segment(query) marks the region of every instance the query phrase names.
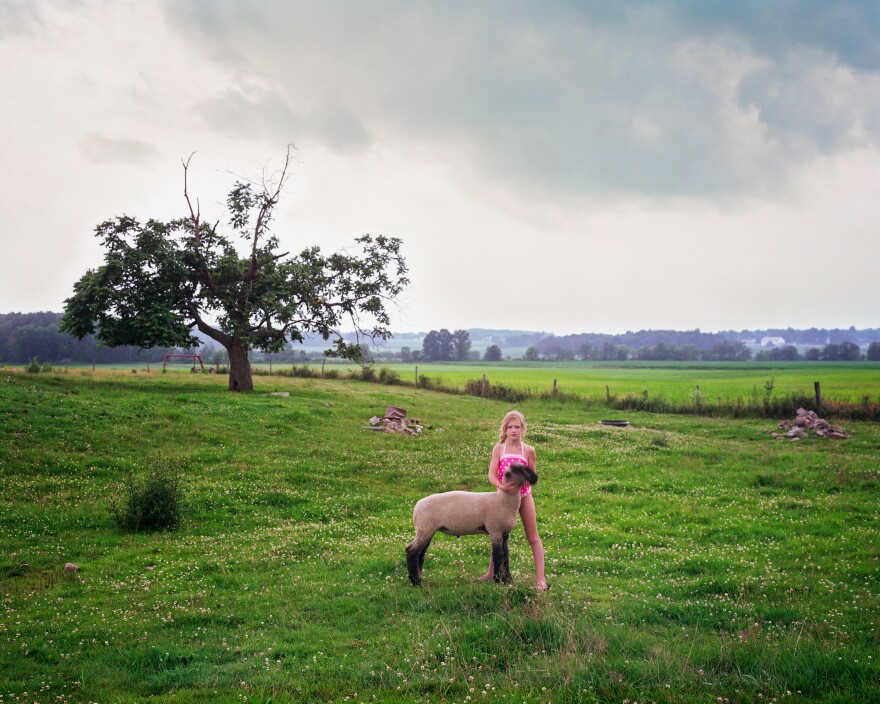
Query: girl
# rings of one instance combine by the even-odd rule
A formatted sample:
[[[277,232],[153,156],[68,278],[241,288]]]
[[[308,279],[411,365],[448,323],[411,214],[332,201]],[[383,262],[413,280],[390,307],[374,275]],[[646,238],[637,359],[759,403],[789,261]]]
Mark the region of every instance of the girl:
[[[536,455],[533,447],[524,443],[522,439],[526,431],[526,424],[523,414],[514,410],[507,413],[502,421],[498,443],[494,445],[488,473],[488,480],[497,490],[510,492],[521,491],[520,515],[527,538],[531,548],[535,564],[537,589],[543,591],[548,588],[544,572],[544,550],[537,530],[535,505],[530,484],[525,484],[521,488],[503,485],[501,480],[505,469],[512,463],[521,463],[527,465],[536,472]],[[481,581],[491,581],[494,575],[493,564],[491,557],[488,572],[477,579]]]

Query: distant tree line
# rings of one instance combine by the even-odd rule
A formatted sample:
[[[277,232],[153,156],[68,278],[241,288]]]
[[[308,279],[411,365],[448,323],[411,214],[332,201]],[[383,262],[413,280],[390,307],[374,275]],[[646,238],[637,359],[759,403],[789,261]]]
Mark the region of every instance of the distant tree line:
[[[528,361],[542,360],[555,362],[579,359],[586,361],[620,361],[631,359],[646,361],[762,361],[858,361],[864,359],[871,361],[880,361],[880,342],[870,343],[864,356],[857,344],[851,342],[829,343],[821,347],[810,347],[802,356],[795,345],[787,345],[761,350],[754,355],[744,342],[724,340],[702,350],[691,344],[678,347],[661,343],[648,347],[632,349],[627,346],[608,342],[596,347],[586,342],[574,352],[567,348],[555,345],[546,346],[543,354],[534,346],[528,347],[523,358]]]
[[[633,350],[663,346],[680,350],[693,357],[693,348],[698,349],[697,356],[722,342],[741,342],[747,344],[759,343],[766,338],[782,338],[785,345],[794,345],[820,347],[829,344],[853,343],[861,347],[880,340],[880,328],[858,330],[852,326],[848,329],[825,329],[811,328],[807,330],[781,329],[730,331],[710,333],[696,329],[688,331],[662,330],[643,330],[618,334],[585,333],[563,336],[546,336],[532,343],[540,355],[553,356],[563,349],[570,351],[573,356],[582,356],[579,351],[587,344],[594,350],[604,350],[607,344],[621,346]]]
[[[80,340],[59,331],[61,313],[49,312],[0,314],[0,361],[11,363],[27,363],[35,358],[56,363],[122,363],[132,361],[161,361],[165,354],[179,352],[174,348],[155,348],[144,350],[134,347],[122,347],[112,348],[100,345],[91,334]]]
[[[729,331],[723,331],[719,333],[729,339],[745,341],[752,340],[759,342],[763,339],[777,337],[785,339],[785,345],[793,345],[821,347],[827,344],[838,344],[849,342],[861,347],[868,346],[871,342],[880,341],[880,328],[872,328],[858,329],[852,326],[846,329],[840,328],[819,328],[799,329],[787,328],[755,330]]]
[[[558,337],[535,333],[508,333],[508,337],[491,335],[502,344],[516,346],[516,342],[531,341],[523,356],[527,361],[620,361],[629,359],[655,361],[854,361],[863,358],[859,344],[851,340],[830,341],[811,347],[802,355],[794,343],[796,330],[764,330],[793,343],[762,349],[753,355],[745,342],[729,339],[718,333],[702,333],[698,331],[642,331],[620,335],[587,334]],[[161,362],[165,354],[182,352],[199,353],[206,364],[228,364],[228,356],[225,349],[208,342],[193,350],[159,347],[142,350],[135,347],[110,348],[100,345],[92,335],[79,340],[59,331],[60,312],[0,313],[0,363],[28,363],[35,358],[57,364],[70,363],[92,363]],[[375,357],[399,359],[404,362],[464,361],[480,359],[480,354],[472,350],[471,331],[461,329],[453,331],[444,328],[424,334],[421,350],[403,346],[398,353],[385,353],[364,347],[364,359],[369,362]],[[254,361],[285,364],[320,360],[322,355],[289,349],[271,354],[252,351]],[[486,361],[500,361],[503,357],[502,347],[494,343],[487,347],[481,358]],[[874,339],[868,344],[864,359],[880,362],[880,340]],[[649,345],[626,344],[621,340],[638,341],[653,340]],[[489,337],[492,331],[478,330],[481,337]],[[345,337],[354,343],[358,338],[353,333]],[[829,330],[818,331],[829,339]],[[866,331],[860,331],[859,339],[864,339]],[[875,337],[880,338],[880,328]]]
[[[532,361],[543,359],[553,361],[568,361],[577,359],[585,361],[621,361],[629,359],[652,361],[744,361],[751,359],[751,352],[744,343],[727,340],[720,340],[707,349],[701,349],[693,344],[687,344],[680,347],[662,342],[652,346],[633,348],[626,345],[606,341],[599,346],[585,341],[574,351],[559,344],[543,345],[543,352],[534,346],[527,349],[523,358]]]
[[[419,361],[423,360],[427,362],[448,361],[463,361],[479,359],[479,353],[471,351],[471,342],[469,330],[460,329],[452,332],[445,328],[438,330],[431,330],[424,337],[421,350],[412,351],[405,347],[401,349],[401,355],[402,361]],[[483,357],[484,361],[500,361],[503,353],[498,345],[493,344],[486,348]]]

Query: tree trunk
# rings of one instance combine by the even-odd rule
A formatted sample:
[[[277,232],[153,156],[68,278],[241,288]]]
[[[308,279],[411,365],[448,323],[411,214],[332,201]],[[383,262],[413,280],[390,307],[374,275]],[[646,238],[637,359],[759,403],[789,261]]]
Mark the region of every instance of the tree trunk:
[[[229,385],[229,390],[239,392],[249,392],[253,391],[253,382],[251,368],[248,356],[248,349],[240,344],[234,343],[227,347],[230,362]]]

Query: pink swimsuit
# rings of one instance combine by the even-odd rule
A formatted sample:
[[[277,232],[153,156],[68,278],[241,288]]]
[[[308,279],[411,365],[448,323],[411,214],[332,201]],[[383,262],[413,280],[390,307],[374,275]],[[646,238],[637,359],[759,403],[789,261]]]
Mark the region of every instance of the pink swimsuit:
[[[507,453],[507,448],[505,443],[498,465],[498,477],[499,481],[503,481],[504,471],[512,464],[522,464],[529,466],[528,460],[523,455],[517,454],[511,454]],[[531,485],[527,482],[521,486],[521,496],[526,496],[532,493]]]

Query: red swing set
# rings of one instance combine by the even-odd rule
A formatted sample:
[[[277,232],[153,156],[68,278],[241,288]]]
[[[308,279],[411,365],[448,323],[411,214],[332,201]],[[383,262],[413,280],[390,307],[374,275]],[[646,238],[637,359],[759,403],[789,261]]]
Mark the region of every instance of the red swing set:
[[[165,354],[163,362],[163,370],[165,369],[168,362],[169,358],[185,358],[192,359],[192,369],[195,370],[195,364],[197,360],[200,365],[203,372],[204,370],[204,365],[200,356],[195,354]]]

